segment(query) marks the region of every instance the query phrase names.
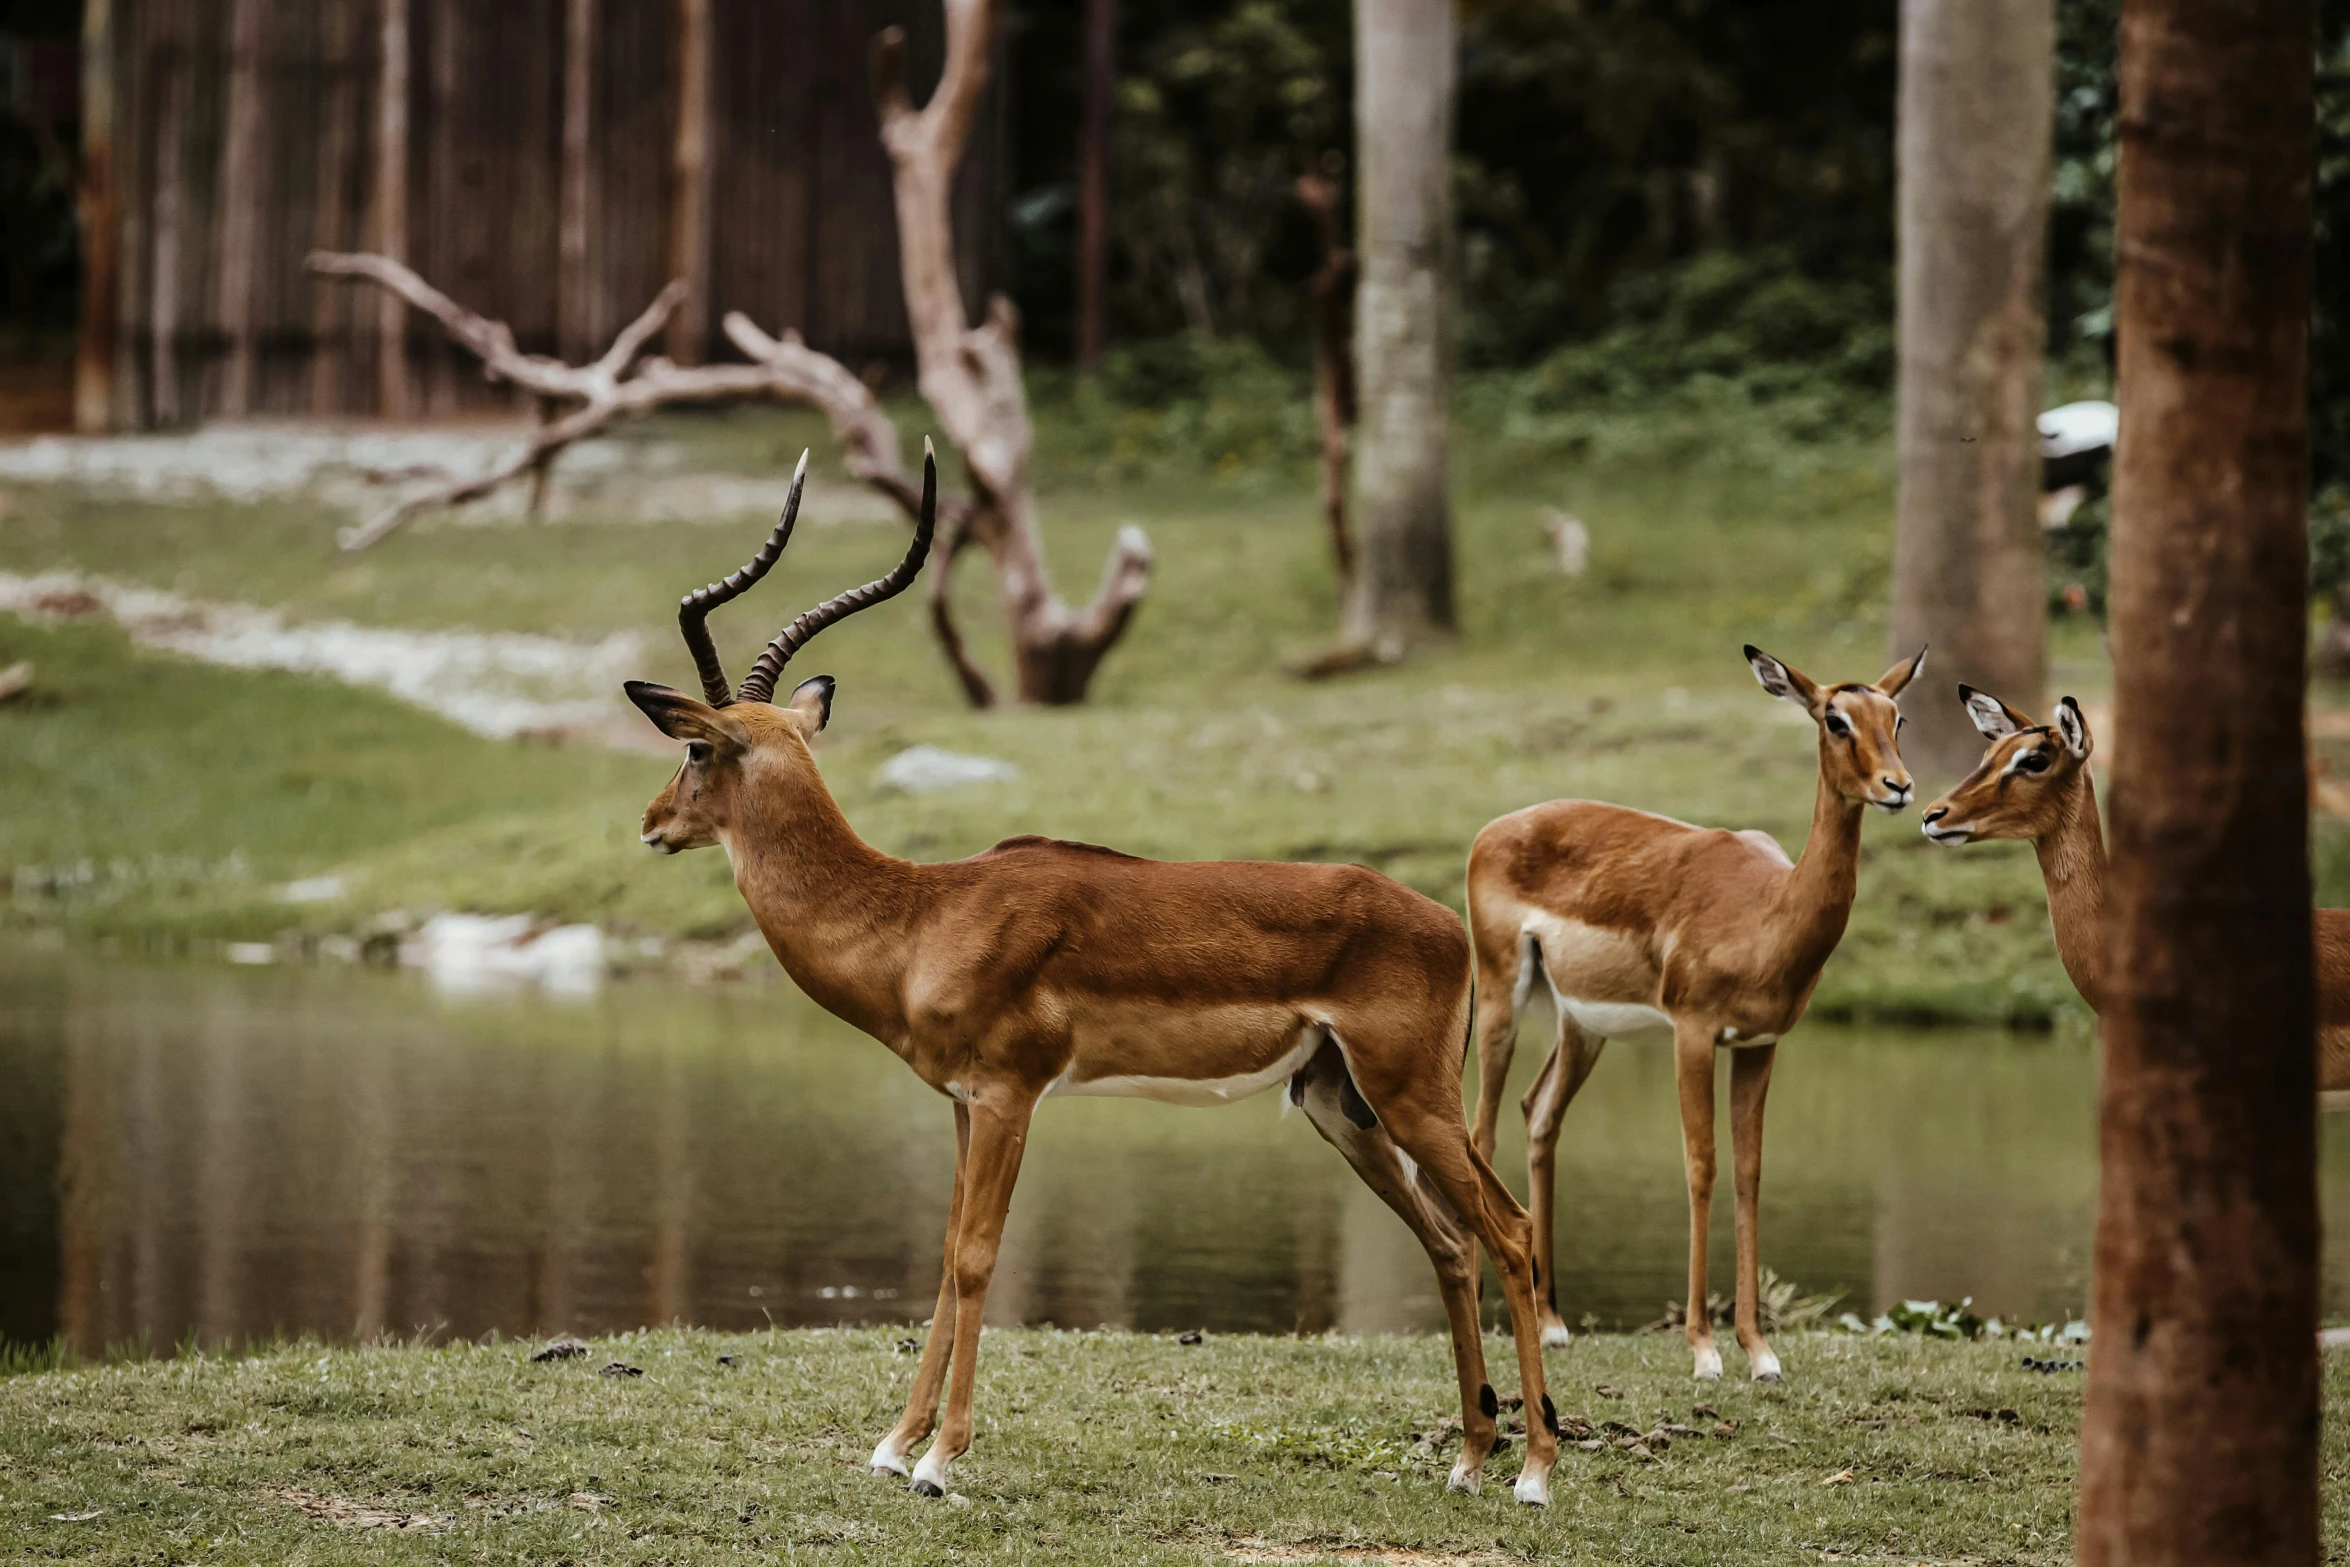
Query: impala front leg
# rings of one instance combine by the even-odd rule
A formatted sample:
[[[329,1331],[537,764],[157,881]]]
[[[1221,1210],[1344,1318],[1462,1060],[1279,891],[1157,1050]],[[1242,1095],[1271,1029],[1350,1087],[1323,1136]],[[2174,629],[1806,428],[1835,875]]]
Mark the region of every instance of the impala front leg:
[[[1765,1340],[1759,1325],[1759,1267],[1758,1204],[1764,1106],[1775,1057],[1775,1044],[1740,1048],[1732,1051],[1731,1094],[1737,1260],[1736,1308],[1735,1319],[1737,1337],[1747,1355],[1752,1378],[1757,1381],[1777,1381],[1782,1372],[1777,1358]]]
[[[915,1467],[911,1489],[926,1496],[944,1495],[949,1466],[969,1448],[972,1432],[972,1403],[978,1346],[985,1303],[1033,1108],[1033,1100],[1008,1106],[992,1102],[972,1105],[968,1113],[970,1131],[948,1275],[955,1293],[952,1346],[945,1418],[938,1437]]]
[[[1710,1030],[1686,1020],[1676,1020],[1675,1052],[1690,1215],[1689,1260],[1685,1331],[1693,1352],[1694,1374],[1699,1380],[1719,1379],[1724,1367],[1713,1337],[1708,1306],[1708,1239],[1711,1195],[1716,1174],[1713,1084],[1715,1047]]]
[[[957,1146],[954,1184],[945,1236],[941,1283],[928,1337],[924,1345],[913,1388],[899,1423],[878,1445],[869,1461],[872,1473],[910,1477],[909,1454],[934,1428],[938,1403],[947,1368],[957,1314],[954,1267],[956,1235],[963,1204],[964,1174],[970,1144],[970,1121],[968,1109],[958,1101],[954,1108]]]

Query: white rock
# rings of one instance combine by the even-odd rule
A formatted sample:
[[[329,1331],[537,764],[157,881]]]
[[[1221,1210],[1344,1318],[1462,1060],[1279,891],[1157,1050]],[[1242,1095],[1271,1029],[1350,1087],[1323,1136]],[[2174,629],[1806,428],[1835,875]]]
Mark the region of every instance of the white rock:
[[[527,915],[489,916],[445,913],[433,916],[401,949],[402,964],[423,969],[437,988],[462,993],[536,985],[552,992],[574,994],[592,991],[602,984],[607,963],[603,933],[593,925],[542,926]]]
[[[276,953],[272,944],[255,942],[234,942],[227,945],[225,952],[228,961],[233,964],[253,966],[272,965],[276,960]]]
[[[887,787],[917,794],[988,783],[1017,781],[1022,774],[1014,764],[1000,759],[957,753],[929,745],[918,745],[897,753],[879,770],[878,781]]]
[[[294,903],[330,902],[345,896],[347,884],[343,875],[330,875],[297,879],[285,885],[279,895],[282,901]]]

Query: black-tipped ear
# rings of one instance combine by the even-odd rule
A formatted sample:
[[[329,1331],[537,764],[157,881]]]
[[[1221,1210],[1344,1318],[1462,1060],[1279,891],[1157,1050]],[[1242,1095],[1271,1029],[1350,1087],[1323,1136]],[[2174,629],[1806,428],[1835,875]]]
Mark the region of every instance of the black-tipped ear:
[[[2031,720],[1991,694],[1961,683],[1958,692],[1963,707],[1974,726],[1984,738],[1995,741],[2032,726]]]
[[[2068,695],[2061,699],[2055,717],[2055,729],[2075,759],[2086,759],[2092,747],[2092,741],[2085,719],[2075,699]]]
[[[665,736],[682,741],[699,739],[738,747],[743,741],[741,730],[712,707],[696,698],[666,686],[646,681],[625,681],[624,693]]]
[[[1923,669],[1929,648],[1922,646],[1916,654],[1891,666],[1876,684],[1876,688],[1888,697],[1897,697]]]
[[[822,731],[828,724],[836,682],[832,676],[819,675],[802,682],[784,705],[813,720],[816,730]]]
[[[1808,711],[1816,711],[1819,691],[1813,682],[1781,661],[1748,643],[1742,649],[1758,682],[1769,695],[1792,702]]]

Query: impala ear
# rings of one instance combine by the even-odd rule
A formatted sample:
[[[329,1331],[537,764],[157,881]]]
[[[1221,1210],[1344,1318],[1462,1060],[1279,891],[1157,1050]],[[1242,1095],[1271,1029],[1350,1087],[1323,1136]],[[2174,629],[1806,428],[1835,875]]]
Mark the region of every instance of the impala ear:
[[[1757,680],[1769,695],[1792,702],[1810,712],[1817,714],[1819,703],[1818,687],[1810,679],[1774,657],[1749,644],[1744,646],[1743,651]]]
[[[2069,695],[2061,699],[2056,712],[2054,727],[2072,755],[2077,760],[2085,760],[2090,753],[2093,743],[2083,715],[2076,701]]]
[[[706,703],[674,689],[653,682],[631,681],[624,683],[624,693],[664,735],[680,741],[703,740],[740,749],[747,741],[739,726]]]
[[[2015,710],[1994,696],[1962,683],[1958,687],[1960,700],[1974,726],[1987,739],[1996,741],[2024,729],[2034,727],[2029,717]]]
[[[828,723],[836,682],[830,675],[819,675],[801,683],[783,705],[811,720],[816,731],[821,732]]]
[[[1922,646],[1916,654],[1891,666],[1875,684],[1877,690],[1889,697],[1897,697],[1924,667],[1929,648]]]

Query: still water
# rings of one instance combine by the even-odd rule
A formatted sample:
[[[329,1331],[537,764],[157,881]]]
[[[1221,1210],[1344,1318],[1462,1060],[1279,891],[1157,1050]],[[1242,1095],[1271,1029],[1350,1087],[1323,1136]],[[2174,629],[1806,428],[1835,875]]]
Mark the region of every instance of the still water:
[[[706,990],[630,981],[587,1000],[439,996],[414,977],[351,969],[223,969],[0,947],[0,1336],[77,1346],[237,1342],[275,1334],[545,1335],[680,1320],[723,1327],[921,1319],[930,1312],[951,1175],[951,1111],[880,1046],[827,1017],[783,982]],[[1870,1311],[1897,1297],[1965,1295],[2010,1317],[2060,1317],[2084,1304],[2094,1181],[2093,1054],[2086,1038],[1812,1025],[1781,1047],[1767,1141],[1763,1255],[1784,1276]],[[989,1307],[991,1321],[1286,1332],[1440,1330],[1430,1270],[1411,1238],[1298,1116],[1273,1095],[1209,1111],[1130,1101],[1055,1099],[1039,1111]],[[1560,1302],[1567,1319],[1636,1325],[1680,1293],[1685,1214],[1668,1052],[1613,1045],[1573,1110],[1561,1148]],[[2350,1198],[2350,1131],[2337,1116],[2325,1139],[2327,1207]],[[2330,1244],[2325,1275],[2328,1313],[2350,1310],[2350,1247]],[[1715,1210],[1716,1278],[1727,1278],[1731,1209],[1725,1184]],[[1535,1015],[1515,1075],[1530,1078],[1546,1021]],[[1510,1142],[1501,1169],[1522,1183],[1522,1145]]]

